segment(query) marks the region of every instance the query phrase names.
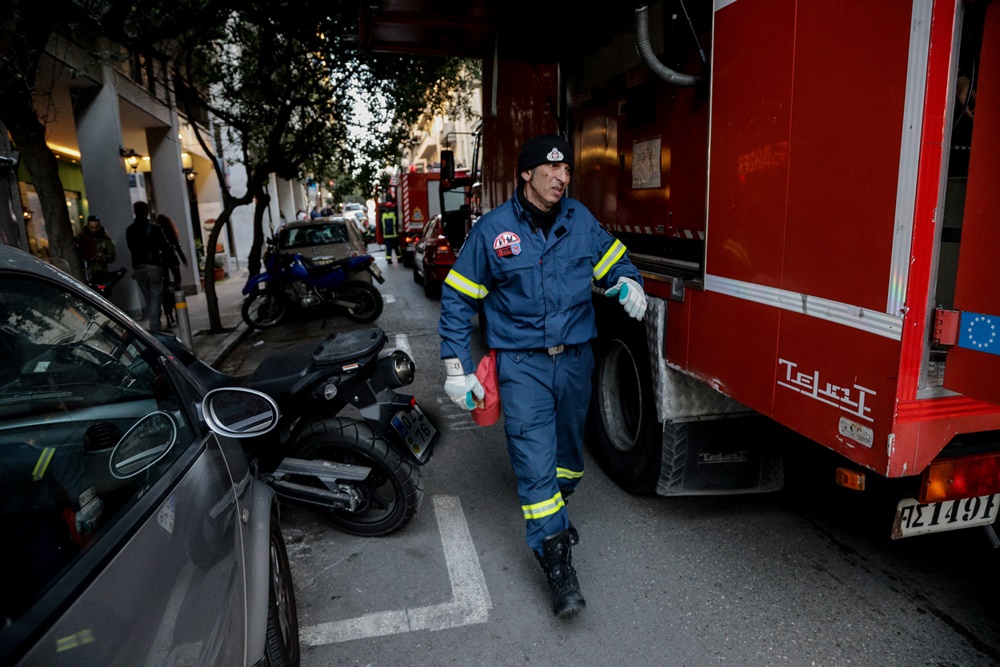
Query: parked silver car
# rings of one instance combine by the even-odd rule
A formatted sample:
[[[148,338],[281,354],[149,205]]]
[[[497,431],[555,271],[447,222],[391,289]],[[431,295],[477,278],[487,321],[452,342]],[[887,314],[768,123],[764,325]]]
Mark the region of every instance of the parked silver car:
[[[59,270],[19,250],[0,245],[0,535],[0,570],[7,574],[0,600],[0,665],[298,665],[298,629],[291,575],[272,490],[255,478],[238,438],[267,432],[277,421],[277,408],[266,395],[239,389],[206,390],[169,355],[166,349],[121,311]]]

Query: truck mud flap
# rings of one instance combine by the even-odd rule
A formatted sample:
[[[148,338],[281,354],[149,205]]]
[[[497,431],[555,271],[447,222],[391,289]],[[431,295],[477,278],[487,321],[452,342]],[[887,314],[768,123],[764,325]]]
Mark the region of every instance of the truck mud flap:
[[[714,495],[780,491],[784,481],[783,463],[779,444],[768,419],[756,415],[723,419],[664,423],[663,428],[663,443],[660,474],[656,491],[657,495]]]

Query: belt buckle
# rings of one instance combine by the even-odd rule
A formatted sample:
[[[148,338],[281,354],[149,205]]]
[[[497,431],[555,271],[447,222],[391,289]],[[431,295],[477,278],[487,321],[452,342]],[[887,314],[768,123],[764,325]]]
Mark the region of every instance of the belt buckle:
[[[565,344],[560,344],[560,345],[552,347],[547,348],[547,352],[550,356],[554,356],[563,353],[565,349]]]

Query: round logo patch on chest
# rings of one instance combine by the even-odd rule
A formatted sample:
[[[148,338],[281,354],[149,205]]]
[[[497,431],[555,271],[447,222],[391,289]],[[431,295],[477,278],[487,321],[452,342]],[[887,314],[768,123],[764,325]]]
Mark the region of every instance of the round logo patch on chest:
[[[493,246],[496,252],[498,257],[503,257],[513,255],[518,255],[521,251],[521,240],[516,233],[505,231],[500,234],[495,238]]]

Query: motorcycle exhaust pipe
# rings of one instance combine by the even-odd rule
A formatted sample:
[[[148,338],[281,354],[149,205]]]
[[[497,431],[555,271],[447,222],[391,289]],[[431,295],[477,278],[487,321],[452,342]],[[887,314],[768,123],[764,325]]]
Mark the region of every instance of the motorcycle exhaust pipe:
[[[401,350],[394,350],[392,353],[378,360],[377,365],[377,371],[386,387],[393,389],[411,384],[415,376],[415,364],[407,354]]]

